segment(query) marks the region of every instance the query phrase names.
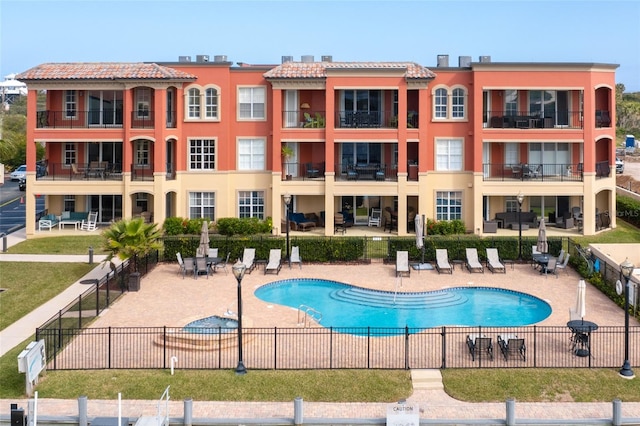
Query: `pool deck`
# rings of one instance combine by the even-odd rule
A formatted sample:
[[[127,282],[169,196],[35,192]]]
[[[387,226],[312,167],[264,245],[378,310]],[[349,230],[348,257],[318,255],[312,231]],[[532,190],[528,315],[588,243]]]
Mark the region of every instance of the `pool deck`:
[[[579,276],[572,270],[560,273],[558,277],[541,275],[528,264],[516,264],[513,269],[508,265],[506,274],[493,274],[486,270],[484,274],[471,274],[457,265],[453,275],[439,274],[434,270],[412,271],[410,277],[395,278],[395,265],[380,262],[367,265],[328,265],[304,264],[302,268],[283,266],[278,275],[264,275],[262,269],[257,269],[242,280],[244,323],[245,328],[257,323],[262,327],[296,327],[297,311],[291,308],[268,304],[256,298],[253,293],[256,288],[273,281],[294,278],[319,278],[338,281],[363,287],[391,291],[425,291],[457,286],[491,286],[526,292],[549,302],[554,312],[541,325],[566,325],[570,308],[574,306]],[[203,276],[196,280],[189,276],[183,279],[177,264],[161,264],[143,278],[140,291],[127,293],[100,316],[92,327],[123,326],[181,326],[195,319],[213,315],[223,315],[227,309],[237,311],[237,283],[229,267],[229,274],[220,271],[207,278]],[[505,403],[468,403],[454,400],[441,389],[415,389],[406,402],[417,404],[421,409],[420,419],[455,419],[461,422],[482,419],[505,419]],[[200,419],[292,419],[294,415],[293,402],[241,402],[193,401],[193,417]],[[611,419],[612,402],[574,403],[568,400],[559,402],[515,404],[518,422],[528,419]],[[316,419],[384,419],[389,403],[325,403],[304,401],[304,417],[306,422]],[[623,311],[587,283],[586,299],[587,311],[585,319],[604,325],[621,325],[624,321]],[[78,403],[74,400],[40,399],[38,403],[41,415],[76,415]],[[122,409],[123,417],[156,416],[157,401],[127,400],[123,394]],[[115,400],[88,400],[88,416],[117,416],[118,408]],[[623,403],[622,417],[640,419],[640,403]],[[180,417],[183,410],[183,401],[169,401],[170,417]],[[1,400],[0,414],[7,414],[10,401],[26,408],[26,400]]]

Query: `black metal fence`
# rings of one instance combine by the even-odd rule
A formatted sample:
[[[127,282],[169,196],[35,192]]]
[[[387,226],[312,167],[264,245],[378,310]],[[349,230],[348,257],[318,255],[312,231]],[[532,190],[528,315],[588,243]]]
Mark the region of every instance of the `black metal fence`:
[[[565,326],[531,326],[527,327],[443,327],[427,329],[391,328],[243,328],[243,361],[248,369],[385,369],[502,368],[619,368],[624,360],[624,326],[601,327],[576,344],[572,331]],[[111,327],[107,328],[73,328],[40,330],[38,338],[45,339],[48,351],[49,369],[60,370],[89,369],[170,369],[172,356],[178,357],[180,369],[233,369],[238,361],[237,330],[209,329],[207,333],[192,333],[188,329],[164,327]],[[640,326],[630,328],[630,361],[632,366],[640,366]],[[467,341],[467,336],[485,336],[491,340],[491,348],[477,351]],[[524,351],[510,351],[499,344],[499,337],[509,343],[508,336],[523,339]]]

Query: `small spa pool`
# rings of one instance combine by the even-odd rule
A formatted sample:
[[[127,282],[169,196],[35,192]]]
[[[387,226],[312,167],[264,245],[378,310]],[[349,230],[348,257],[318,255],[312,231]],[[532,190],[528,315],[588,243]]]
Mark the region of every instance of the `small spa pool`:
[[[303,310],[310,308],[321,315],[320,324],[325,327],[377,327],[400,328],[406,327],[423,329],[441,326],[476,326],[497,327],[524,326],[537,323],[547,318],[552,310],[549,304],[541,299],[525,293],[498,288],[484,287],[458,287],[426,292],[391,292],[367,289],[338,282],[319,279],[291,279],[271,283],[256,289],[255,296],[264,301]]]
[[[189,323],[183,327],[184,331],[195,334],[205,334],[224,333],[235,332],[238,327],[238,320],[219,316],[209,316],[211,317],[202,318]]]

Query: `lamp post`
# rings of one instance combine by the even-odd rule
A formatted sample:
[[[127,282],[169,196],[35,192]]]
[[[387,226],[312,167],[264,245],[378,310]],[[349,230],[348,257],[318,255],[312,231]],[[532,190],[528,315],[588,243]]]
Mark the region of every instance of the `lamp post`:
[[[627,258],[620,266],[621,272],[625,280],[625,346],[625,357],[623,365],[619,373],[623,378],[627,378],[629,379],[634,377],[634,373],[631,368],[629,360],[629,284],[631,275],[634,269],[634,265]]]
[[[517,196],[518,208],[518,218],[519,240],[519,255],[518,259],[521,263],[522,259],[522,227],[521,216],[522,206],[524,199],[524,195],[520,191]]]
[[[238,322],[238,364],[235,370],[236,374],[241,375],[246,374],[247,371],[243,362],[243,351],[242,328],[242,296],[241,283],[245,273],[246,267],[243,263],[238,260],[233,266],[232,269],[234,275],[237,281],[237,300]]]
[[[285,213],[286,229],[286,257],[289,264],[289,268],[291,268],[290,253],[290,241],[289,236],[290,232],[289,213],[289,208],[291,201],[291,195],[287,193],[283,197],[286,209]]]

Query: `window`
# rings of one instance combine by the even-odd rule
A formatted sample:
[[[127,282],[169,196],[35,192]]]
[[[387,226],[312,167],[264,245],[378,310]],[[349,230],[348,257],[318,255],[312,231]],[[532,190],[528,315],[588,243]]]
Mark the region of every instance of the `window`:
[[[188,106],[188,118],[200,118],[200,89],[193,88],[188,90],[188,98],[187,102]]]
[[[136,211],[142,212],[146,212],[149,211],[149,199],[148,194],[144,193],[136,193],[135,196],[135,207]]]
[[[438,139],[436,142],[436,170],[441,171],[462,171],[462,151],[463,141],[460,139]]]
[[[189,192],[189,218],[192,219],[201,218],[213,221],[215,220],[215,194],[212,192]]]
[[[264,170],[266,166],[265,161],[265,140],[261,139],[238,139],[238,170]]]
[[[135,92],[136,100],[136,112],[137,118],[145,118],[149,117],[150,113],[151,97],[151,88],[137,88]]]
[[[452,93],[452,118],[465,118],[465,94],[464,90],[460,88],[455,88]]]
[[[74,143],[65,143],[63,153],[63,162],[65,165],[69,165],[75,163],[77,163],[77,156],[76,147]]]
[[[189,141],[189,166],[190,170],[211,170],[215,169],[215,140],[205,139],[193,139]]]
[[[447,118],[447,92],[445,88],[440,88],[435,91],[435,118]]]
[[[77,114],[77,92],[74,90],[66,90],[65,93],[65,105],[64,103],[65,118],[69,119],[76,118]]]
[[[518,110],[517,103],[518,99],[516,90],[505,90],[505,116],[511,116],[518,115]]]
[[[137,140],[135,144],[135,164],[140,165],[148,165],[150,156],[149,147],[149,140]]]
[[[462,218],[461,214],[462,192],[458,191],[438,191],[436,194],[436,220],[459,220]]]
[[[99,126],[103,127],[120,126],[123,124],[123,91],[111,91],[91,90],[87,92],[88,118],[88,122],[90,126]]]
[[[266,109],[266,92],[264,87],[246,87],[238,89],[239,117],[241,119],[265,119],[266,117],[265,113]]]
[[[504,143],[505,151],[505,165],[515,165],[519,164],[519,143]]]
[[[208,88],[205,92],[205,118],[218,118],[218,91],[213,88]]]
[[[239,208],[239,218],[247,218],[254,217],[260,219],[264,219],[265,206],[264,199],[264,191],[240,191],[238,196]]]
[[[514,196],[509,196],[511,197],[506,197],[505,202],[505,211],[508,212],[518,212],[518,202],[516,197]]]
[[[76,211],[75,210],[75,196],[73,195],[65,195],[63,201],[64,206],[63,211],[72,212]]]

